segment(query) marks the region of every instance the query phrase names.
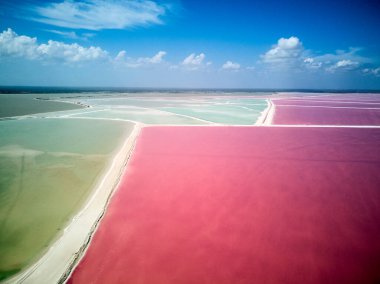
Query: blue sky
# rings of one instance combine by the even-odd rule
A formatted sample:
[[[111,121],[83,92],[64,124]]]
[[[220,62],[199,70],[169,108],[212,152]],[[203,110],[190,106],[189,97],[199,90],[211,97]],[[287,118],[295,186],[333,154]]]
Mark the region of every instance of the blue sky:
[[[209,88],[283,88],[380,89],[380,39],[378,29],[380,25],[380,2],[363,0],[307,1],[292,0],[278,1],[200,1],[170,0],[166,1],[90,0],[85,1],[63,0],[50,1],[22,0],[23,1],[0,1],[0,85],[79,86],[156,87]]]

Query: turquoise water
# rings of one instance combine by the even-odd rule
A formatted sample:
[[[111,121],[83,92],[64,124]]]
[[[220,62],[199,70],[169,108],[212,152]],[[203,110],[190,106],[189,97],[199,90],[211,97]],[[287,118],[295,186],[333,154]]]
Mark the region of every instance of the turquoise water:
[[[163,98],[122,98],[118,97],[110,98],[106,98],[84,98],[74,99],[71,101],[81,103],[92,106],[93,108],[76,115],[74,117],[108,118],[113,119],[123,119],[135,121],[153,125],[158,124],[162,124],[195,125],[204,124],[247,125],[253,125],[267,106],[266,99],[231,97],[215,97]]]
[[[148,124],[180,124],[189,125],[210,124],[214,123],[231,125],[236,124],[250,125],[255,123],[260,114],[266,107],[266,99],[246,97],[247,93],[242,93],[240,97],[226,96],[218,96],[214,92],[212,97],[207,93],[202,94],[208,97],[201,97],[202,93],[153,93],[140,93],[138,97],[130,97],[137,94],[111,93],[77,93],[63,94],[59,93],[35,94],[0,94],[0,118],[24,115],[31,115],[39,117],[60,117],[66,115],[74,115],[78,117],[121,119],[136,121]],[[120,107],[136,107],[140,109],[121,109]],[[69,103],[54,101],[63,99]],[[80,105],[88,105],[92,108],[84,108]],[[103,112],[93,112],[99,109]]]
[[[183,116],[156,111],[151,111],[142,109],[139,111],[133,110],[107,110],[96,112],[89,112],[88,114],[74,115],[73,117],[95,118],[114,119],[121,119],[133,121],[151,125],[193,125],[208,124],[199,121],[195,119],[184,117]]]
[[[215,123],[230,125],[250,125],[254,124],[260,115],[260,111],[250,110],[231,108],[224,108],[217,106],[210,106],[208,107],[191,107],[175,108],[165,108],[165,110],[182,115],[185,115],[205,120],[210,122]]]

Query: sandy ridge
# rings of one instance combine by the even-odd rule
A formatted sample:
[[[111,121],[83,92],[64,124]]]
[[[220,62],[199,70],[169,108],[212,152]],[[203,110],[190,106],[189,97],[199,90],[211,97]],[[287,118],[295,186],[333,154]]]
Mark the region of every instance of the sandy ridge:
[[[263,125],[265,120],[268,115],[269,110],[270,112],[271,106],[272,104],[270,99],[266,99],[267,106],[261,113],[259,117],[254,125],[258,126],[262,126]]]
[[[267,126],[272,124],[273,116],[274,118],[275,106],[271,99],[267,99],[267,104],[268,104],[267,108],[263,111],[258,119],[255,124],[255,126]]]

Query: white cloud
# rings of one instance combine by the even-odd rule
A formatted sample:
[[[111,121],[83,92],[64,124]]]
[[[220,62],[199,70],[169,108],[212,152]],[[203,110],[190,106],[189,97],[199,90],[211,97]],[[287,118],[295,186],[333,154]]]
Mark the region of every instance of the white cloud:
[[[204,61],[206,57],[204,53],[199,53],[201,54],[197,55],[194,53],[192,53],[183,60],[181,64],[184,67],[187,69],[193,70],[200,69],[198,68],[205,66]],[[212,64],[211,62],[207,62],[206,65],[207,66],[211,65]]]
[[[127,51],[123,50],[119,52],[115,58],[115,61],[121,62],[126,60],[126,52]]]
[[[0,56],[8,56],[25,57],[29,59],[33,59],[37,57],[36,50],[37,46],[37,39],[26,36],[19,36],[12,30],[9,28],[0,34]]]
[[[63,2],[42,4],[28,7],[35,15],[27,19],[55,26],[76,29],[98,30],[107,29],[121,29],[139,26],[144,26],[154,24],[162,24],[160,17],[164,15],[167,10],[167,6],[161,5],[149,0],[114,0],[110,1],[102,0],[92,0],[82,1],[64,0]]]
[[[352,60],[344,59],[345,60],[341,60],[332,65],[325,69],[329,72],[334,72],[338,70],[346,70],[344,71],[356,69],[359,65],[359,62],[353,61]]]
[[[355,71],[361,65],[372,62],[371,60],[358,54],[361,49],[352,47],[347,50],[338,50],[334,53],[331,53],[319,55],[313,55],[312,51],[305,49],[299,38],[293,36],[289,38],[280,38],[277,43],[269,50],[261,56],[262,62],[268,64],[267,66],[273,70],[282,71],[286,70],[289,71],[302,72],[306,71],[319,72],[325,72],[334,73],[340,71]]]
[[[376,68],[366,68],[361,71],[365,74],[368,74],[373,75],[377,77],[380,77],[380,67]]]
[[[222,69],[229,70],[235,70],[235,71],[239,70],[241,66],[240,65],[240,64],[232,62],[233,61],[228,61],[222,65]]]
[[[296,37],[293,36],[289,38],[280,38],[276,44],[262,56],[262,60],[266,63],[277,64],[286,64],[291,63],[298,60],[301,56],[304,50],[303,46],[300,40]]]
[[[92,46],[88,48],[79,45],[75,43],[73,44],[67,44],[60,42],[49,40],[47,44],[42,44],[37,47],[37,51],[40,57],[46,57],[52,59],[56,59],[64,61],[70,62],[91,61],[107,57],[107,52],[98,47],[94,47]]]
[[[90,61],[99,60],[108,58],[108,52],[98,47],[84,47],[75,43],[73,44],[66,44],[61,42],[50,40],[45,44],[38,44],[37,39],[22,35],[20,36],[15,33],[12,29],[9,29],[0,33],[0,56],[7,57],[23,57],[27,59],[51,60],[55,60],[67,63]]]
[[[350,68],[354,66],[356,66],[360,63],[356,62],[354,62],[350,60],[342,60],[336,63],[337,68],[345,68],[349,67]]]
[[[364,61],[367,59],[366,58],[359,56],[358,53],[361,49],[359,48],[354,48],[352,47],[347,50],[336,50],[335,53],[328,53],[317,56],[315,56],[315,59],[329,63],[330,62],[337,62],[341,60],[346,60],[348,59],[354,61]]]
[[[165,51],[159,51],[157,54],[152,57],[138,58],[137,62],[143,64],[157,64],[162,62],[163,61],[163,57],[167,54]]]
[[[334,53],[329,53],[317,56],[314,57],[315,60],[324,63],[324,65],[330,65],[330,67],[336,64],[340,61],[342,61],[339,65],[346,64],[343,62],[347,61],[356,62],[359,64],[362,64],[371,63],[372,60],[366,57],[364,57],[358,54],[361,50],[362,49],[358,48],[351,47],[347,50],[338,50]],[[343,66],[338,66],[341,67],[345,67]]]
[[[50,30],[45,30],[48,32],[56,34],[66,38],[73,39],[82,39],[75,33],[77,32],[71,31],[70,32],[68,31]]]
[[[303,62],[310,64],[314,62],[314,59],[312,58],[307,58],[303,60],[305,61]]]
[[[322,67],[322,62],[317,62],[314,58],[308,57],[304,59],[303,62],[306,67],[310,69],[318,69]]]
[[[183,60],[182,64],[185,65],[201,65],[204,59],[205,59],[205,55],[206,54],[202,53],[198,55],[196,55],[193,53],[191,54]]]
[[[31,60],[40,60],[46,62],[51,62],[76,63],[103,60],[108,60],[117,64],[121,64],[125,66],[134,68],[162,63],[164,61],[164,57],[167,53],[164,51],[160,51],[151,57],[140,57],[136,59],[127,56],[127,54],[125,50],[120,51],[113,60],[109,55],[108,52],[98,47],[85,47],[76,43],[68,44],[62,42],[50,40],[46,43],[38,43],[36,38],[16,34],[11,28],[0,33],[0,57],[20,57]],[[56,32],[60,34],[60,32],[54,30],[51,32]],[[72,37],[77,35],[75,32]]]
[[[121,50],[117,55],[114,60],[115,63],[124,65],[128,67],[135,68],[151,65],[158,64],[164,62],[163,57],[168,53],[164,51],[159,51],[158,53],[151,57],[140,57],[136,59],[129,57],[127,57],[127,54],[125,50]]]
[[[71,39],[82,40],[87,40],[90,38],[95,36],[95,34],[93,33],[86,33],[78,34],[74,31],[65,31],[50,29],[46,29],[45,31],[59,35],[65,38]]]

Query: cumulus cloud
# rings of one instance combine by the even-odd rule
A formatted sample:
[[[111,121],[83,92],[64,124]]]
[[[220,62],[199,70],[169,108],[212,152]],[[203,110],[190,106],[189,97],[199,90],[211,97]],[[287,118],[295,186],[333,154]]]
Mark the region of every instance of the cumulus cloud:
[[[20,36],[15,33],[12,29],[9,29],[0,33],[0,57],[21,57],[32,60],[55,60],[67,63],[71,63],[89,61],[99,60],[108,58],[108,52],[98,47],[84,47],[75,43],[73,44],[66,44],[61,42],[50,40],[46,43],[38,44],[37,39],[22,35]]]
[[[320,55],[314,57],[315,60],[329,64],[333,63],[334,64],[338,62],[339,61],[345,60],[349,60],[361,63],[361,64],[365,63],[369,63],[372,61],[368,58],[364,57],[359,54],[361,50],[361,48],[357,48],[351,47],[347,50],[338,50],[334,52],[336,53],[328,53]]]
[[[306,67],[310,69],[318,69],[322,67],[322,62],[319,62],[314,59],[315,58],[308,57],[304,59],[303,62]]]
[[[359,62],[354,61],[345,59],[343,60],[341,60],[332,65],[325,69],[329,72],[334,72],[340,70],[349,71],[347,70],[352,70],[356,69],[359,65]]]
[[[157,64],[162,62],[163,61],[163,57],[167,54],[165,51],[159,51],[157,54],[152,57],[138,58],[137,62],[139,63],[146,64]]]
[[[227,70],[235,70],[235,71],[239,70],[241,66],[240,65],[239,63],[235,63],[231,61],[228,61],[222,65],[222,69]]]
[[[162,63],[164,61],[163,58],[167,53],[164,51],[159,51],[158,53],[151,57],[141,57],[136,59],[129,57],[127,57],[127,54],[125,50],[121,50],[114,59],[115,63],[120,63],[128,67],[136,68],[138,67],[156,64]]]
[[[182,64],[185,65],[200,65],[202,64],[204,59],[205,59],[205,55],[206,54],[202,53],[198,55],[197,55],[194,53],[192,53],[183,60]]]
[[[289,38],[280,38],[276,45],[272,46],[272,48],[265,53],[262,57],[263,62],[267,63],[276,64],[286,64],[291,63],[298,60],[301,56],[304,50],[302,43],[297,37],[293,36]]]
[[[360,63],[357,62],[354,62],[350,60],[341,60],[336,63],[336,67],[339,68],[351,68],[356,66]]]
[[[299,38],[293,36],[289,38],[280,38],[276,44],[264,54],[261,57],[261,62],[264,63],[273,70],[277,69],[279,71],[284,70],[301,72],[304,71],[335,73],[341,71],[353,71],[357,70],[359,66],[365,65],[371,62],[371,60],[365,57],[358,55],[361,49],[352,47],[347,50],[338,50],[334,53],[329,53],[320,55],[316,55],[310,50],[306,50]],[[371,71],[367,71],[369,74]]]
[[[105,60],[111,62],[120,63],[128,67],[138,67],[162,63],[166,52],[164,51],[160,51],[151,57],[142,57],[135,59],[128,57],[125,49],[119,52],[113,60],[106,51],[99,47],[89,46],[91,47],[85,47],[76,43],[68,44],[58,41],[49,40],[47,43],[38,43],[37,38],[17,34],[10,28],[0,33],[0,57],[19,57],[31,60],[40,60],[46,62],[51,62],[76,63]]]
[[[110,1],[102,0],[91,0],[81,1],[65,0],[62,2],[46,3],[27,7],[34,15],[27,19],[44,23],[50,25],[67,28],[78,29],[96,30],[111,29],[120,29],[157,24],[162,24],[161,16],[165,15],[168,6],[158,4],[155,2],[147,0],[114,0]]]
[[[209,66],[213,63],[210,62],[206,62],[206,64],[204,61],[206,57],[204,53],[199,53],[201,54],[197,55],[194,53],[193,53],[188,56],[182,61],[181,65],[187,69],[194,70],[196,70],[200,68],[205,66]]]
[[[9,28],[0,34],[0,56],[4,57],[5,56],[25,57],[31,59],[35,59],[38,55],[36,51],[38,46],[37,43],[37,39],[26,36],[18,36],[13,30]]]

